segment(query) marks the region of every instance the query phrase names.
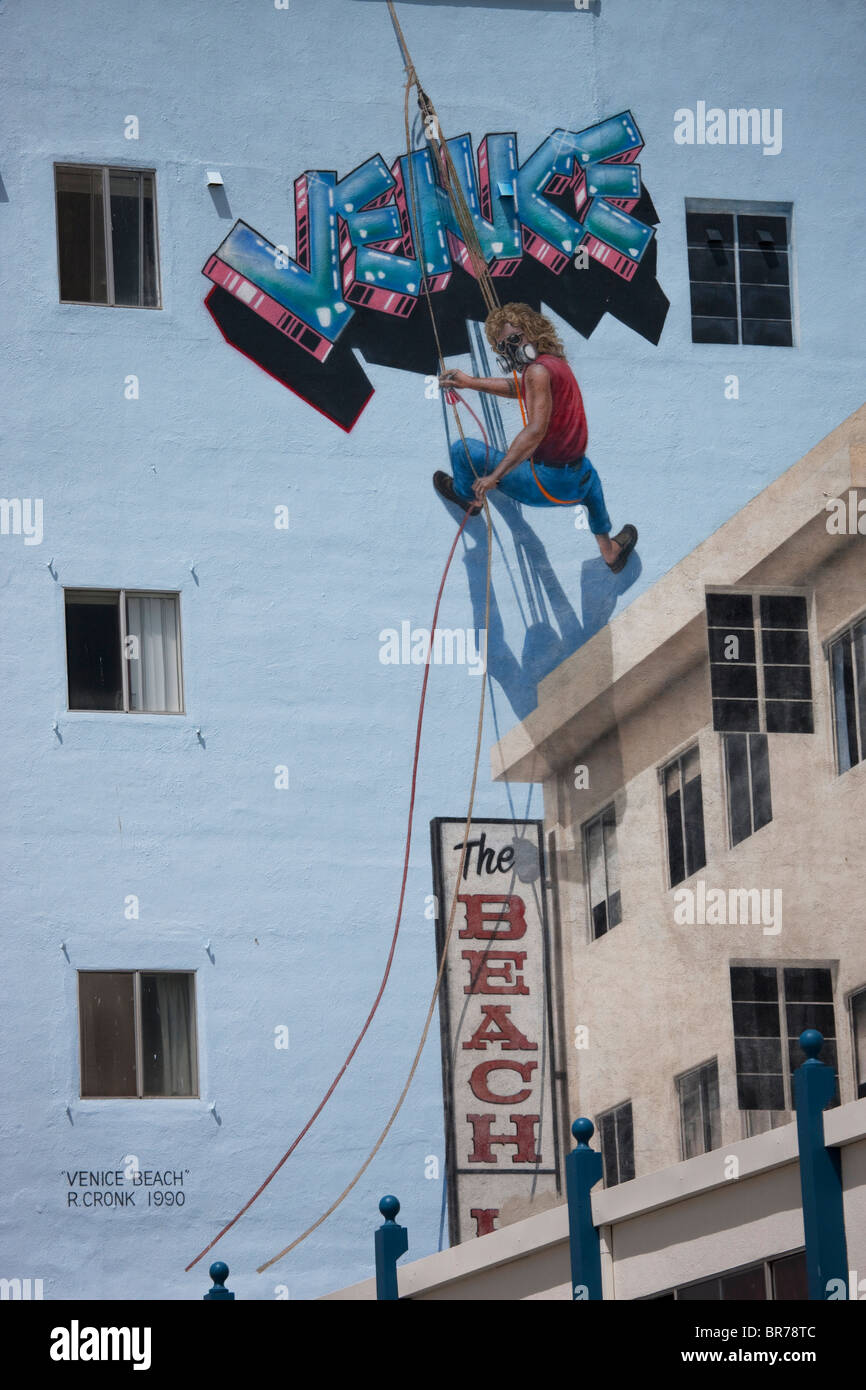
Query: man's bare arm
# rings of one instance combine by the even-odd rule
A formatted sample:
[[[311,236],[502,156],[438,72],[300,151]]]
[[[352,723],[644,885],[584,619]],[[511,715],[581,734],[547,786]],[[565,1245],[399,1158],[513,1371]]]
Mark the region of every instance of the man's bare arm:
[[[501,397],[514,399],[517,395],[517,390],[513,379],[496,377],[488,378],[473,377],[458,370],[445,372],[439,379],[440,386],[445,387],[451,386],[457,389],[470,389]]]

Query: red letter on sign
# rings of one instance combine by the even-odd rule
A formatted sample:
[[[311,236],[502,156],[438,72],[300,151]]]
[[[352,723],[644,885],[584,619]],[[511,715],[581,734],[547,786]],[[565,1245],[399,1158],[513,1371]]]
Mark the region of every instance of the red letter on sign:
[[[470,1088],[475,1096],[483,1103],[502,1104],[516,1104],[525,1101],[531,1095],[531,1085],[510,1095],[499,1095],[491,1092],[488,1087],[487,1078],[490,1072],[500,1069],[509,1069],[517,1072],[524,1082],[530,1081],[532,1072],[539,1065],[535,1060],[523,1063],[513,1060],[495,1058],[478,1064],[473,1070],[469,1079]]]
[[[464,993],[509,994],[529,995],[530,991],[523,981],[519,973],[513,979],[512,974],[512,967],[515,963],[518,971],[522,970],[526,955],[525,951],[462,951],[462,958],[468,961],[470,966],[470,984],[464,987]],[[489,982],[492,977],[501,977],[505,982],[498,987]],[[504,964],[494,964],[499,960]]]
[[[524,936],[526,929],[524,901],[519,896],[474,894],[458,896],[458,901],[466,906],[467,927],[458,933],[461,939],[471,938],[485,940],[514,940]],[[485,923],[496,923],[507,922],[510,930],[497,931],[495,926],[490,930],[485,930]],[[484,911],[486,904],[500,904],[500,910],[493,912]]]
[[[469,1163],[497,1163],[498,1159],[493,1156],[493,1145],[516,1146],[517,1151],[512,1157],[512,1163],[537,1163],[542,1161],[541,1155],[535,1152],[535,1126],[540,1120],[540,1115],[513,1114],[508,1117],[515,1126],[516,1134],[512,1136],[491,1134],[491,1126],[497,1117],[493,1114],[485,1115],[467,1114],[466,1119],[473,1125],[473,1151],[469,1156]]]
[[[499,1214],[499,1209],[488,1209],[472,1208],[469,1215],[476,1220],[476,1236],[481,1236],[492,1232],[496,1229],[494,1225],[494,1220]]]
[[[470,1040],[462,1042],[462,1048],[486,1050],[488,1042],[501,1043],[503,1050],[537,1050],[537,1044],[531,1043],[509,1018],[511,1006],[505,1005],[481,1005],[484,1017]],[[491,1031],[493,1024],[498,1031]]]

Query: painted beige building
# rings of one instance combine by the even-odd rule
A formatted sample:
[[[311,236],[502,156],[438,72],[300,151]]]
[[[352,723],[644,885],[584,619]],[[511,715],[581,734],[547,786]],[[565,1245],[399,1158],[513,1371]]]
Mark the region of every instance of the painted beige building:
[[[558,1043],[563,1135],[574,1116],[603,1117],[607,1182],[647,1176],[711,1149],[703,1161],[721,1164],[733,1144],[791,1121],[790,1070],[803,1056],[786,1038],[818,1025],[836,1048],[842,1105],[866,1093],[866,922],[863,830],[866,816],[866,732],[858,723],[866,713],[866,630],[850,633],[866,612],[866,537],[857,531],[857,501],[866,498],[866,409],[865,405],[541,682],[537,709],[502,739],[492,754],[494,778],[542,783],[553,883]],[[760,730],[749,745],[714,729],[707,594],[751,596]],[[676,814],[699,758],[705,863],[682,876]],[[754,677],[728,673],[729,619],[714,617],[716,695]],[[773,732],[773,724],[804,720],[804,694],[811,694],[813,732]],[[769,771],[771,819],[733,843],[732,822],[767,820],[766,767]],[[683,921],[690,904],[713,903],[704,923]],[[806,632],[773,631],[796,621],[785,614],[803,612]],[[739,1044],[735,1047],[732,987],[737,995]],[[694,824],[684,833],[699,864]],[[719,710],[737,709],[740,722],[744,704],[724,699]],[[589,826],[607,811],[608,829]],[[852,525],[840,535],[842,509]]]

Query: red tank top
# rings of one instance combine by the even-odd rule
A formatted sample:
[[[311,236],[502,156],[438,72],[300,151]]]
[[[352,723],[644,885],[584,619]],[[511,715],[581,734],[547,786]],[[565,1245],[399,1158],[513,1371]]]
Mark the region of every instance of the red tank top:
[[[576,378],[565,359],[542,353],[537,359],[547,370],[550,376],[553,405],[547,432],[534,454],[538,463],[563,463],[581,460],[586,451],[588,438],[587,422],[581,394]]]

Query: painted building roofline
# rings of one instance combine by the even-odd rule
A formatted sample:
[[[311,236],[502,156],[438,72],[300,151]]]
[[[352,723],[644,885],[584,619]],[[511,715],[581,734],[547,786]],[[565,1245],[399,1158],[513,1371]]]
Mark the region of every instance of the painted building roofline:
[[[587,749],[613,726],[656,697],[706,655],[705,594],[707,587],[734,587],[748,583],[787,586],[801,583],[803,575],[820,565],[847,538],[828,533],[826,504],[829,498],[844,498],[850,489],[866,488],[866,408],[864,404],[548,675],[540,684],[538,706],[524,721],[507,732],[490,752],[494,781],[540,782],[547,779],[578,750]]]

